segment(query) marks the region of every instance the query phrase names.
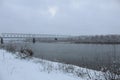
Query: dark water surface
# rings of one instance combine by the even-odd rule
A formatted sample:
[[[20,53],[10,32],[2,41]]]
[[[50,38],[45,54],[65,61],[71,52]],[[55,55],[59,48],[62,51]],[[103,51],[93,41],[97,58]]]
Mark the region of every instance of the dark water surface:
[[[117,57],[115,58],[120,59],[120,45],[100,44],[78,44],[62,43],[34,43],[36,44],[31,44],[31,47],[34,52],[34,56],[40,58],[42,58],[50,60],[63,62],[77,65],[81,65],[86,63],[86,64],[90,63],[91,64],[99,63],[101,64],[105,64],[113,61],[114,57],[115,54],[116,56]]]

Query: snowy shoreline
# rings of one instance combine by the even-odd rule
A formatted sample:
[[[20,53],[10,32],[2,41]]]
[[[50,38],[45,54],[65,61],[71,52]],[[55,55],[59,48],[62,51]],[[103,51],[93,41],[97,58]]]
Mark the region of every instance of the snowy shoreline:
[[[94,79],[101,80],[99,79],[104,80],[102,73],[103,72],[100,72],[84,68],[79,67],[72,65],[59,63],[57,62],[53,62],[45,60],[39,59],[32,57],[33,58],[20,59],[16,54],[18,53],[14,54],[10,53],[4,50],[0,50],[0,80],[42,80],[40,79],[45,80],[96,80]]]

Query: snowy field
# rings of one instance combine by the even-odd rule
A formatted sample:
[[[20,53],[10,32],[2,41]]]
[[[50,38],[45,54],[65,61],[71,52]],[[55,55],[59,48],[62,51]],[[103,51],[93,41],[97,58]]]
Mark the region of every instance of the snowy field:
[[[102,72],[98,72],[96,71],[83,68],[82,68],[72,65],[65,64],[54,62],[49,61],[35,58],[31,58],[21,59],[18,55],[18,53],[14,54],[8,52],[4,50],[0,50],[0,80],[106,80],[103,78],[103,74]]]

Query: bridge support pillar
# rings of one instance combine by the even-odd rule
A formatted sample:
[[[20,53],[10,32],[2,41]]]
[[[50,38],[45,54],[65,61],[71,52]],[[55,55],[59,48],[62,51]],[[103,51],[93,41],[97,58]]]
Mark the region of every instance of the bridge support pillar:
[[[2,45],[4,43],[3,38],[0,38],[1,39],[0,42]]]
[[[33,39],[33,43],[37,42],[36,41],[34,37]]]

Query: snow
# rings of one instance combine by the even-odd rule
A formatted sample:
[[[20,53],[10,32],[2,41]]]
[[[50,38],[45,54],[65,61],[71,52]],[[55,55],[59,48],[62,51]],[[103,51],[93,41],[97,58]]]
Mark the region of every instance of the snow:
[[[59,63],[57,62],[53,62],[45,60],[35,58],[31,57],[33,58],[22,59],[19,57],[18,56],[19,53],[14,54],[6,51],[4,50],[0,50],[0,80],[96,80],[94,79],[101,80],[99,79],[104,80],[102,74],[102,72],[95,71],[71,65]],[[75,69],[70,69],[73,68]],[[77,75],[80,74],[79,76]]]

